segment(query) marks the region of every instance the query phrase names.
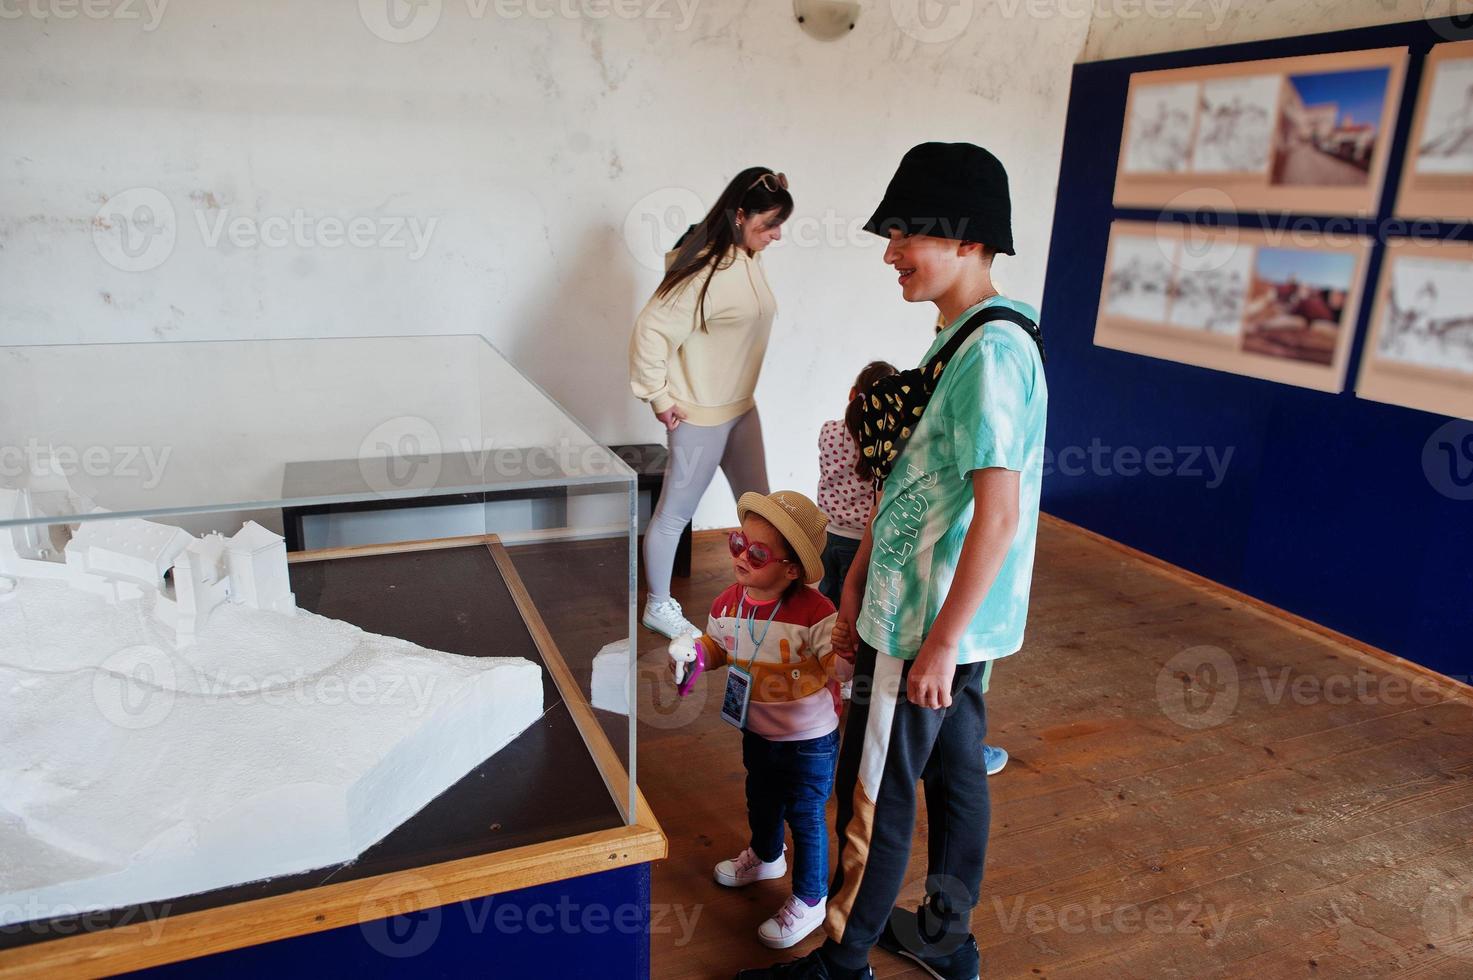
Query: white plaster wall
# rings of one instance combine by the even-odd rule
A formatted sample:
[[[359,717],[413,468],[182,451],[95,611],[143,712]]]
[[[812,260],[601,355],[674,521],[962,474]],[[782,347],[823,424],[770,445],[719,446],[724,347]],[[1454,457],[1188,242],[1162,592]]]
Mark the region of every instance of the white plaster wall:
[[[632,319],[658,280],[653,243],[666,247],[737,169],[757,162],[787,171],[799,206],[786,241],[765,257],[781,310],[759,392],[773,484],[811,491],[816,479],[815,440],[820,421],[837,415],[854,372],[872,356],[913,364],[929,341],[930,312],[902,304],[875,239],[858,232],[904,149],[924,139],[979,141],[1001,156],[1013,178],[1018,257],[998,262],[1007,291],[1035,303],[1041,298],[1069,79],[1089,26],[1087,10],[1039,12],[1019,3],[927,4],[917,20],[914,0],[868,1],[854,33],[835,43],[813,42],[794,25],[787,0],[423,0],[189,2],[150,0],[5,0],[0,18],[0,345],[481,332],[604,442],[662,441],[662,428],[627,391],[626,347]],[[696,517],[701,528],[735,523],[734,506],[719,479]],[[326,245],[354,219],[369,222],[363,244]],[[143,239],[139,203],[150,205],[163,235]],[[140,391],[163,397],[164,378],[140,378]],[[413,20],[397,35],[385,11]]]
[[[1469,0],[1092,0],[1096,10],[1081,61],[1092,61],[1365,27],[1470,12]]]

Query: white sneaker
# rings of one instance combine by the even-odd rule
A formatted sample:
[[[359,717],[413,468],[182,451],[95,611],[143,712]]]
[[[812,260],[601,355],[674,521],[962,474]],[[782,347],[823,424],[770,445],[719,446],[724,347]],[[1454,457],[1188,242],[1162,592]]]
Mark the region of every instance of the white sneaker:
[[[738,857],[718,863],[714,870],[714,877],[717,883],[730,887],[741,887],[757,881],[766,880],[783,876],[787,870],[784,854],[772,862],[762,862],[749,846]]]
[[[672,639],[700,631],[684,617],[680,604],[671,597],[664,600],[647,600],[641,620],[643,626]]]
[[[826,914],[826,900],[822,900],[815,906],[811,906],[795,895],[791,895],[776,915],[760,924],[758,931],[759,940],[768,947],[775,949],[786,949],[801,941],[824,922]]]

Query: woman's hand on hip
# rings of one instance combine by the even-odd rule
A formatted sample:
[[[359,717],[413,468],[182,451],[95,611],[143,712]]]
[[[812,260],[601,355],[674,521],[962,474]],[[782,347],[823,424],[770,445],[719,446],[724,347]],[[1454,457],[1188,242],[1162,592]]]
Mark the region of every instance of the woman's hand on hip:
[[[665,411],[656,413],[657,418],[665,425],[668,431],[673,431],[683,421],[688,417],[678,405],[672,407]]]

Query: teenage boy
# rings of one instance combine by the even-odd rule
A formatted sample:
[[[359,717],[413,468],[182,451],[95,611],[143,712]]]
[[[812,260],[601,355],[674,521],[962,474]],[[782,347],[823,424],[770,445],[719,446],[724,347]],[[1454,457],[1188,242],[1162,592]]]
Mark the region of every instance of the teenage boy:
[[[867,959],[874,944],[913,959],[938,978],[977,978],[981,965],[969,918],[979,899],[991,810],[982,753],[986,724],[981,680],[986,663],[1018,651],[1023,640],[1034,554],[1042,470],[1047,393],[1036,310],[998,295],[990,270],[996,253],[1013,255],[1008,184],[1004,167],[991,153],[971,144],[925,143],[907,151],[866,229],[889,239],[884,261],[895,269],[906,302],[933,302],[947,324],[922,362],[929,365],[970,318],[994,307],[993,318],[974,330],[949,358],[886,480],[883,496],[845,582],[835,635],[836,648],[857,630],[854,698],[846,724],[837,774],[839,861],[830,890],[825,944],[797,961],[739,974],[739,979],[830,980],[873,976]],[[924,782],[929,826],[929,857],[925,900],[915,912],[893,907],[905,880],[916,814],[916,782]]]

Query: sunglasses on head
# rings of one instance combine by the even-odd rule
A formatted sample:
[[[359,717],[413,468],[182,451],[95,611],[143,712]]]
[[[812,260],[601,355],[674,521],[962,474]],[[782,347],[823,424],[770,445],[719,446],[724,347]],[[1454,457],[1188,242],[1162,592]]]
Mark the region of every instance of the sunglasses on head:
[[[748,562],[754,570],[759,570],[775,560],[781,563],[792,563],[791,559],[779,559],[775,557],[767,546],[759,542],[750,542],[740,530],[730,533],[729,540],[729,547],[733,557],[740,557],[745,553]]]
[[[788,180],[784,173],[768,173],[760,176],[748,187],[749,191],[760,185],[770,192],[776,192],[781,189],[785,191],[789,188]]]

